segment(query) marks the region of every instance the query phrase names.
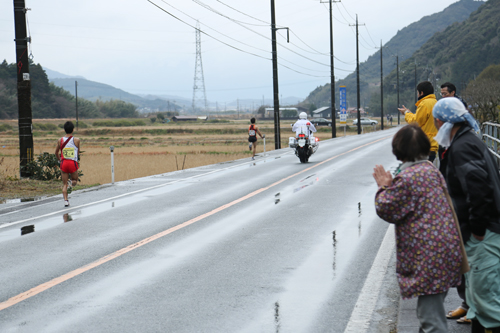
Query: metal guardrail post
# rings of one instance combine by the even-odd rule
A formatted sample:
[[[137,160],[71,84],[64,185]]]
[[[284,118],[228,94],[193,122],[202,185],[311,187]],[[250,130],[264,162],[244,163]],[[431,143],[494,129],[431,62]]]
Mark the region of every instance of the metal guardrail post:
[[[112,184],[114,184],[114,146],[110,146],[111,158],[111,170]]]
[[[482,138],[485,143],[490,151],[495,157],[497,161],[497,167],[500,171],[500,158],[499,145],[500,141],[499,134],[499,130],[500,124],[496,123],[486,122],[482,124],[483,133]]]
[[[495,126],[493,129],[493,137],[498,139],[498,126]],[[498,143],[497,141],[493,141],[493,150],[497,152],[498,154]],[[497,158],[498,166],[500,170],[500,158]]]

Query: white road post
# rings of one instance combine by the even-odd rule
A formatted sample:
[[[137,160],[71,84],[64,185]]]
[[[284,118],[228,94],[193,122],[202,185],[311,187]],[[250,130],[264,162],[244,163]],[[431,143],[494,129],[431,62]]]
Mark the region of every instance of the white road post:
[[[114,184],[114,146],[110,146],[111,158],[111,170],[112,184]]]
[[[264,149],[264,153],[263,154],[265,158],[266,155],[266,141],[265,136],[264,134],[263,141]]]

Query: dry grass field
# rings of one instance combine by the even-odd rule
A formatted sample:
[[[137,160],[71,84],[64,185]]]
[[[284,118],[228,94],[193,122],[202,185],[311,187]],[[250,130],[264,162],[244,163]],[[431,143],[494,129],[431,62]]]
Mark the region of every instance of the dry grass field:
[[[249,119],[244,120],[226,120],[222,122],[205,122],[153,124],[148,123],[144,126],[124,127],[103,127],[91,126],[95,120],[82,120],[89,127],[76,129],[74,135],[81,139],[81,157],[80,166],[83,173],[81,184],[86,185],[103,184],[111,182],[111,162],[109,147],[114,145],[115,181],[119,181],[146,176],[249,157],[251,153],[248,149],[247,134]],[[0,158],[4,160],[0,165],[0,177],[15,178],[19,176],[19,143],[17,129],[17,121],[9,121],[0,121],[0,125],[5,124],[12,126],[12,130],[0,131]],[[54,153],[57,139],[64,135],[64,131],[58,127],[56,130],[34,130],[34,138],[35,156],[44,152]],[[274,150],[274,125],[272,121],[257,121],[262,134],[266,134],[266,151]],[[281,121],[281,135],[282,147],[288,147],[288,137],[292,136],[291,127],[292,121]],[[34,124],[62,124],[68,119],[35,119]],[[321,127],[316,135],[321,140],[331,138],[331,128]],[[257,153],[263,152],[262,139],[258,139]],[[338,130],[338,136],[344,135],[343,130]],[[351,130],[346,134],[351,135],[356,133]]]

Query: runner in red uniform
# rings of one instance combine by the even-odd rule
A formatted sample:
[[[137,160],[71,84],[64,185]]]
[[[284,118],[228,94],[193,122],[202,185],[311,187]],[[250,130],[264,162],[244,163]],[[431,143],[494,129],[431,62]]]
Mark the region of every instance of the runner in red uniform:
[[[64,128],[66,135],[60,139],[58,141],[55,154],[60,164],[61,175],[63,183],[63,188],[62,190],[65,204],[65,208],[69,206],[68,193],[68,188],[76,185],[78,178],[78,161],[80,145],[80,139],[73,137],[74,126],[72,122],[70,120],[64,124]]]
[[[264,136],[266,135],[262,135],[258,128],[255,124],[255,118],[251,118],[251,124],[249,128],[249,139],[248,137],[249,145],[249,150],[253,151],[252,160],[256,159],[255,158],[256,149],[257,143],[257,134],[262,138],[266,137]]]

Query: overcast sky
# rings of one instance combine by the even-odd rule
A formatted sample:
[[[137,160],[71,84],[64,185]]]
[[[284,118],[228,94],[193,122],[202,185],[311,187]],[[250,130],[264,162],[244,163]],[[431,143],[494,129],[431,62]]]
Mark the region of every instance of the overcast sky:
[[[270,0],[87,0],[83,1],[51,0],[37,1],[27,0],[29,30],[32,38],[31,50],[35,62],[53,70],[69,75],[82,76],[89,80],[105,83],[132,93],[181,96],[190,99],[193,93],[196,49],[194,27],[198,19],[202,31],[210,35],[202,34],[202,59],[207,99],[213,102],[225,103],[240,98],[271,99],[273,92],[270,31]],[[279,30],[278,43],[279,83],[280,97],[294,96],[303,100],[315,87],[330,82],[329,63],[329,5],[316,0],[275,0],[277,26],[290,28],[290,43],[286,43],[286,30]],[[362,61],[375,52],[381,41],[385,44],[401,29],[425,16],[441,11],[457,0],[422,0],[418,1],[384,0],[343,0],[333,5],[334,21],[334,54],[340,60],[335,60],[335,77],[342,78],[354,70],[356,57],[355,28],[351,26],[358,14],[360,26],[360,60]],[[0,4],[0,56],[11,64],[15,61],[13,0],[2,0]]]

